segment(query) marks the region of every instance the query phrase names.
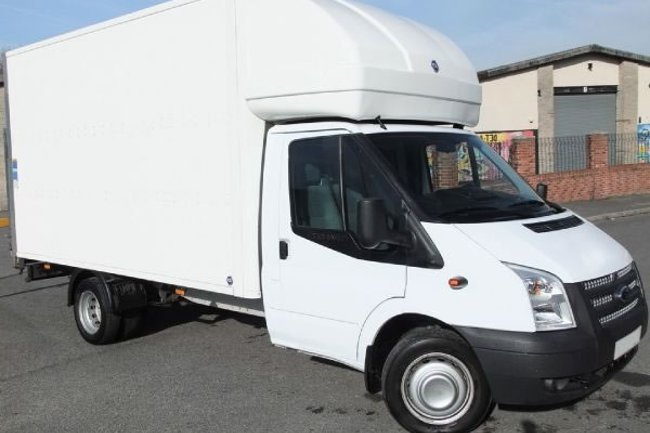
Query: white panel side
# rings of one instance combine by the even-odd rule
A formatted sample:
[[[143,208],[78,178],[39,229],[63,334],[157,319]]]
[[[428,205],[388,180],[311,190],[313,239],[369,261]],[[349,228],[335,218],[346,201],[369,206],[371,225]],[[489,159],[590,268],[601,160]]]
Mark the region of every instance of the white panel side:
[[[242,256],[257,256],[257,241],[253,244],[248,233],[257,227],[243,227],[253,218],[243,218],[244,213],[254,213],[249,204],[259,201],[256,191],[240,179],[247,167],[239,164],[241,157],[260,158],[254,145],[243,156],[237,147],[245,140],[261,143],[263,122],[257,120],[248,136],[238,136],[237,129],[243,108],[237,99],[234,1],[228,0],[176,1],[151,13],[140,14],[67,37],[13,52],[7,61],[12,75],[10,99],[14,157],[18,162],[18,181],[15,186],[18,256],[43,260],[231,294],[259,293],[257,281],[247,293],[244,285],[257,280],[257,275],[244,276],[253,268],[242,260]],[[231,276],[235,283],[231,288],[226,281]]]
[[[6,162],[9,155],[7,155],[8,136],[5,136],[5,130],[7,126],[5,114],[5,89],[4,84],[0,84],[0,151],[2,155],[0,167],[0,211],[8,211],[8,204],[9,200],[6,187],[7,171],[7,166]],[[3,61],[3,57],[0,53],[0,65]]]
[[[139,20],[146,17],[160,13],[163,13],[171,9],[184,6],[188,4],[206,0],[169,0],[157,5],[137,11],[121,16],[79,29],[75,30],[8,51],[8,55],[16,55],[55,44],[61,43],[73,38],[82,37],[95,32],[101,31],[114,26],[122,25],[131,21]]]
[[[239,105],[237,149],[238,153],[237,188],[240,196],[237,219],[241,229],[238,234],[242,249],[241,263],[242,269],[242,282],[236,282],[235,295],[246,298],[261,298],[260,261],[260,204],[262,165],[266,128],[265,123],[251,113],[242,98],[237,101]]]

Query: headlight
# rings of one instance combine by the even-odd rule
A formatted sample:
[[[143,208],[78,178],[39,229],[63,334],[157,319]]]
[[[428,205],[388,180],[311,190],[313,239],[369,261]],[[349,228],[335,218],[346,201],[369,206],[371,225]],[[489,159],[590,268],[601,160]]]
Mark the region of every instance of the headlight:
[[[558,278],[551,274],[538,270],[507,263],[504,263],[511,269],[521,278],[524,287],[528,294],[533,312],[536,327],[537,331],[549,331],[574,328],[576,326],[571,307],[566,294],[563,284]]]

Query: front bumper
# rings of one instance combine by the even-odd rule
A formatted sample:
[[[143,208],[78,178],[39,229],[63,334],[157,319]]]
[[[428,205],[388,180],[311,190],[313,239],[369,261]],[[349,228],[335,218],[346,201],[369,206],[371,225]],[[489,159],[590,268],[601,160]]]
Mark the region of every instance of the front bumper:
[[[624,368],[637,352],[635,348],[614,362],[615,342],[642,327],[642,337],[647,333],[648,317],[648,308],[644,297],[634,309],[607,326],[601,326],[593,311],[588,305],[589,301],[581,285],[565,285],[573,307],[577,328],[564,331],[525,333],[498,331],[473,328],[459,328],[458,330],[473,348],[487,377],[495,401],[500,404],[532,406],[559,404],[580,399],[601,387],[617,372]]]

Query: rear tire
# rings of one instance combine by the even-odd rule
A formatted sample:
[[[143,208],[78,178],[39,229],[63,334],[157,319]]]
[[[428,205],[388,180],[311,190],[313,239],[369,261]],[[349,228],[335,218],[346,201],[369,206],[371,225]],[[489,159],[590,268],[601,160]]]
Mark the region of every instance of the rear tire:
[[[493,406],[489,386],[478,361],[468,344],[454,332],[437,327],[415,328],[405,334],[388,355],[382,374],[382,384],[384,399],[389,410],[398,423],[412,433],[426,433],[437,432],[452,433],[469,432],[477,428],[485,419]]]
[[[116,341],[118,337],[121,324],[121,317],[113,313],[109,307],[109,303],[108,294],[104,286],[96,276],[82,280],[75,289],[74,300],[75,319],[79,331],[83,338],[88,342],[95,345],[103,345],[112,343]]]

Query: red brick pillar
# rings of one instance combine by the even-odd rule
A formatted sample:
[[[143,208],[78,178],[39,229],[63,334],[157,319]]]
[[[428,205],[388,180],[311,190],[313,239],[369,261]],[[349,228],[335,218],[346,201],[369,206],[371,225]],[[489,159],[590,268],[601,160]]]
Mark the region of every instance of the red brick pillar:
[[[606,168],[609,164],[609,145],[608,136],[605,134],[592,134],[587,136],[587,144],[586,148],[587,158],[587,168],[591,169]]]
[[[534,138],[514,138],[510,151],[510,162],[513,167],[519,174],[525,178],[528,178],[536,175],[536,144]]]
[[[438,186],[444,189],[457,187],[459,183],[458,160],[458,156],[457,152],[448,152],[450,153],[439,152],[437,155],[437,160]]]

